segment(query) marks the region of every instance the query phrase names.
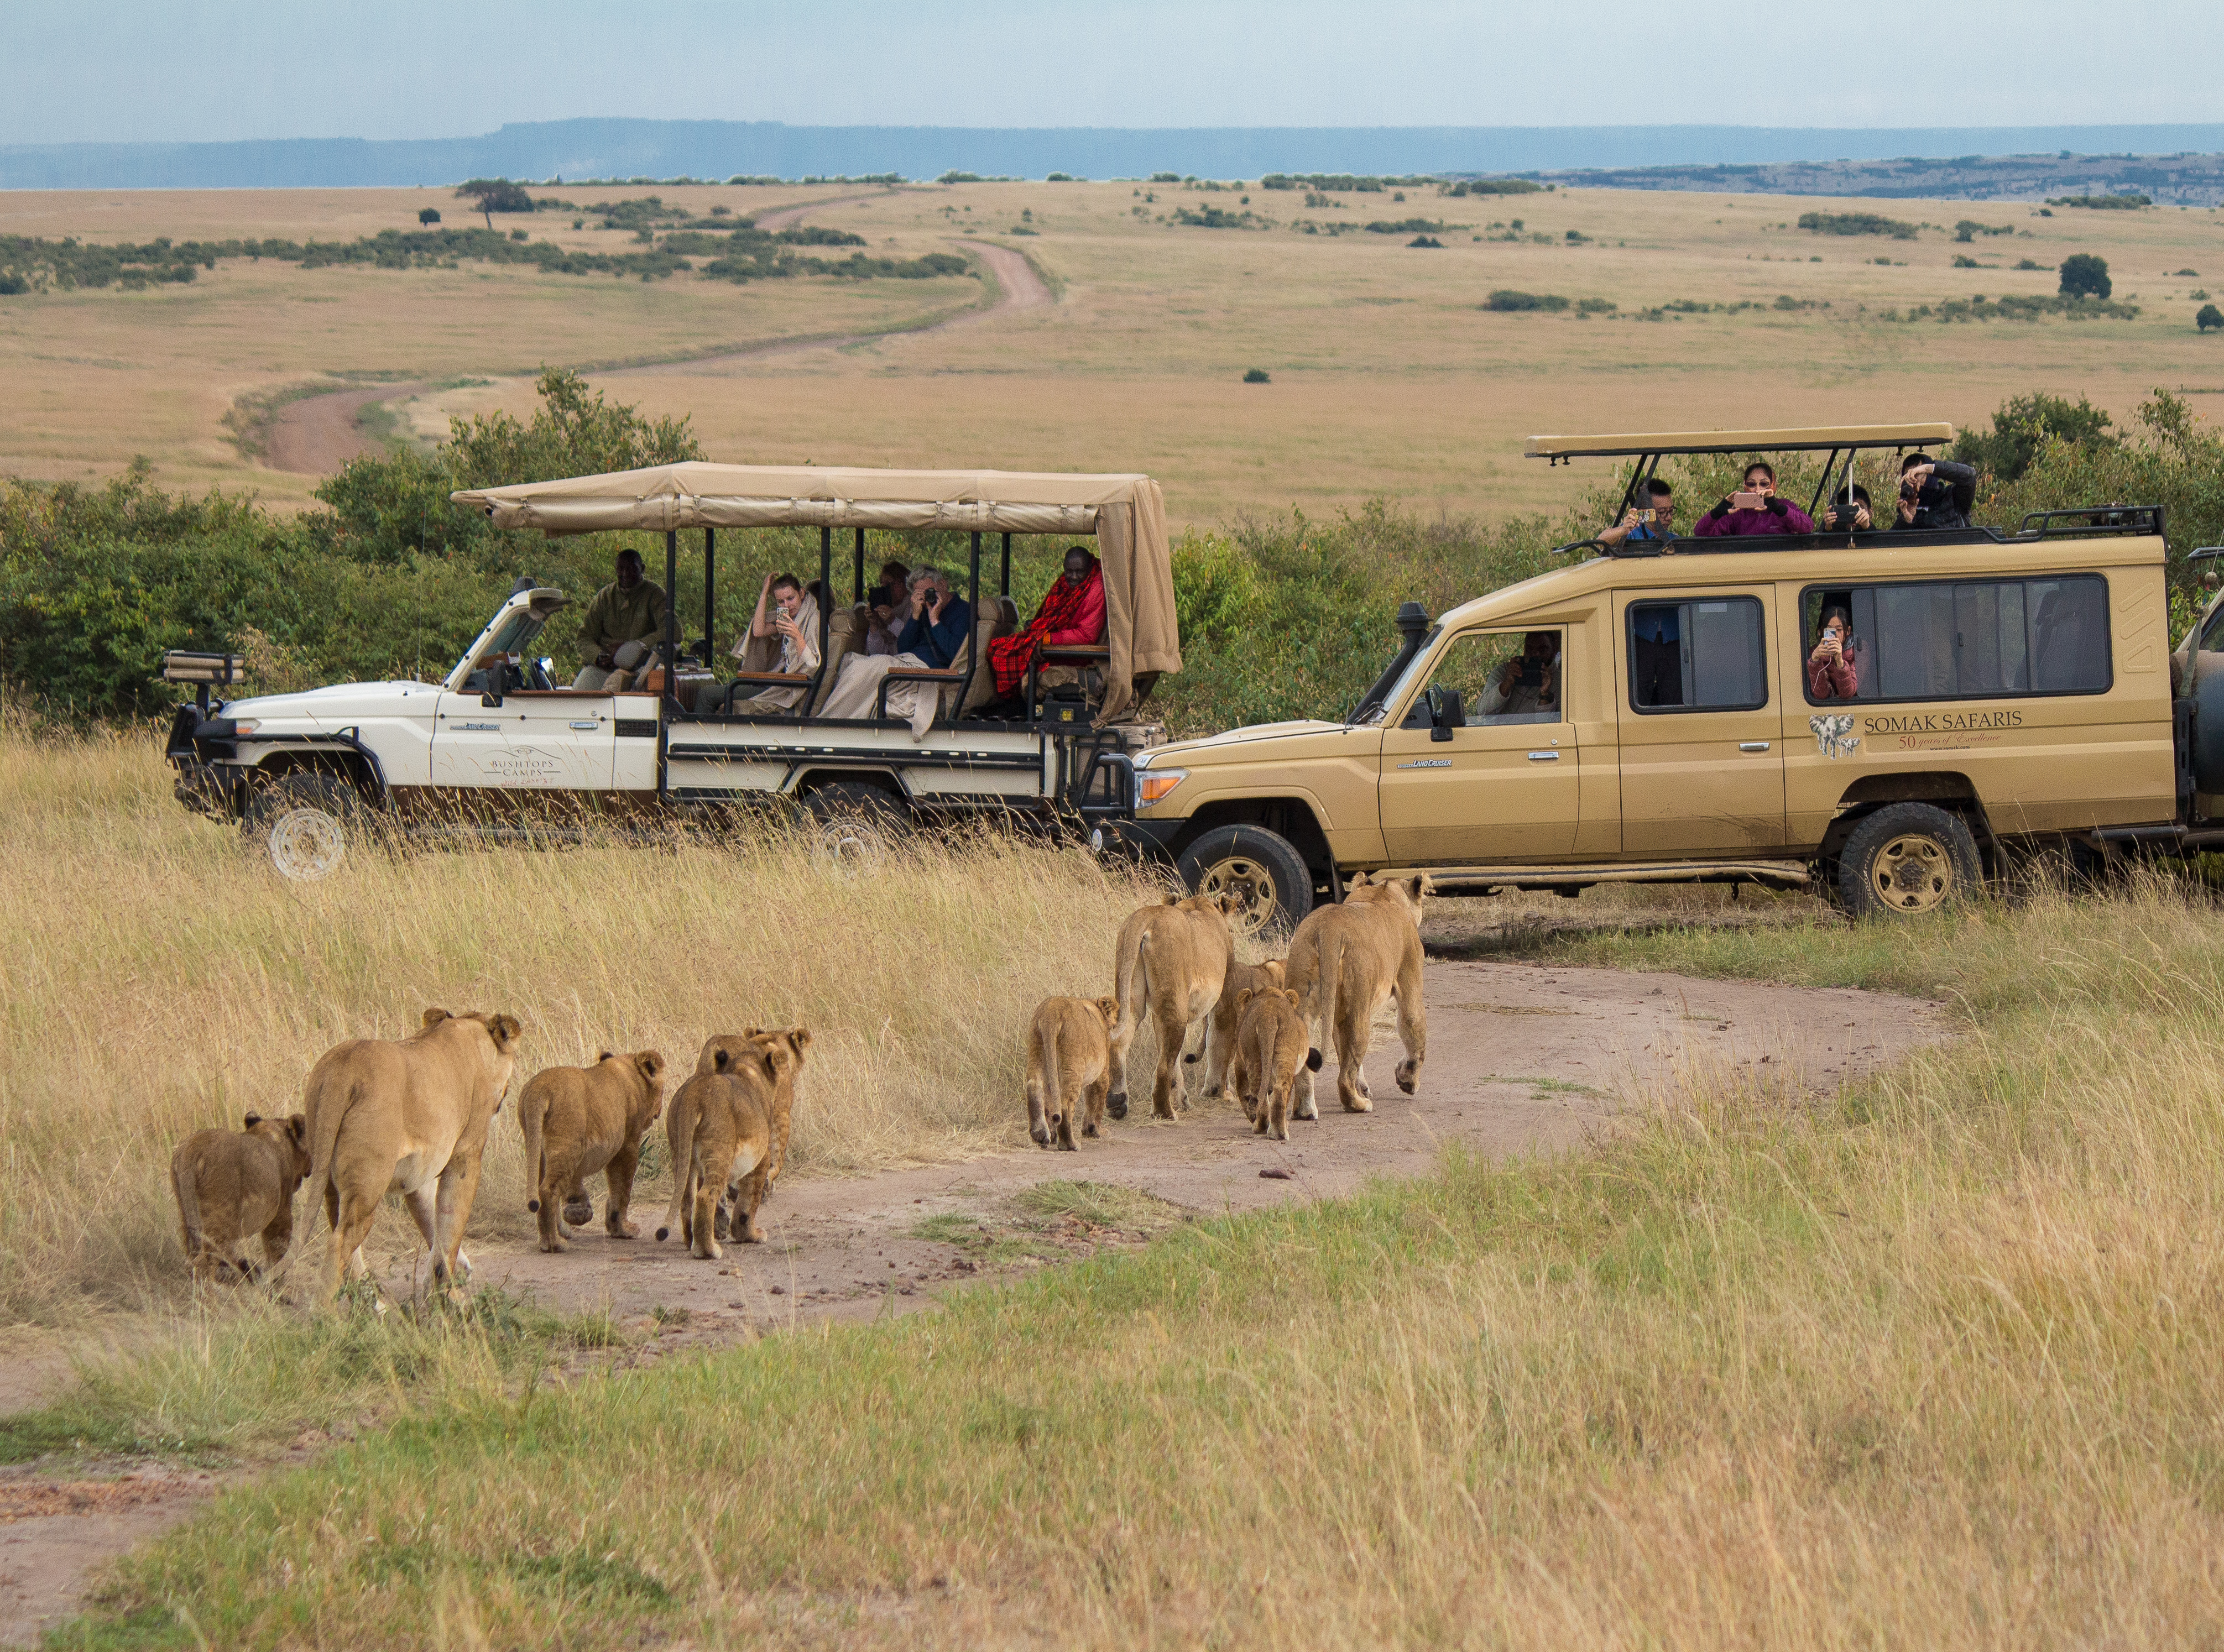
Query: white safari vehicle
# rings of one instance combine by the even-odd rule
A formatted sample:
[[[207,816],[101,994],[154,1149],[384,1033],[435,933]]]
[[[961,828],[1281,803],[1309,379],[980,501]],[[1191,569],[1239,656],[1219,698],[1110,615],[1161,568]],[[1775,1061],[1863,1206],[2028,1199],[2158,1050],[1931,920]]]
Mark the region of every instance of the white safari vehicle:
[[[643,528],[663,533],[668,605],[660,657],[628,692],[565,687],[534,645],[568,595],[524,577],[442,680],[356,683],[225,702],[211,694],[243,678],[238,655],[173,653],[164,676],[199,691],[176,711],[167,748],[180,802],[221,820],[241,822],[287,878],[320,879],[342,864],[351,838],[368,829],[533,832],[591,814],[623,830],[735,805],[797,806],[825,821],[996,811],[1066,827],[1133,816],[1134,753],[1165,737],[1139,714],[1159,675],[1181,667],[1161,489],[1147,476],[894,471],[689,463],[457,494],[456,501],[504,526],[559,534]],[[930,529],[968,531],[974,637],[947,672],[890,674],[932,686],[938,705],[923,736],[887,713],[839,722],[818,716],[845,657],[862,649],[869,533]],[[717,531],[800,525],[820,528],[819,590],[832,593],[834,533],[849,535],[853,607],[821,601],[820,666],[810,674],[718,673],[730,640],[712,634]],[[1106,635],[1094,647],[1039,651],[1016,714],[983,716],[994,697],[985,646],[1021,623],[1008,588],[1014,535],[1094,536],[1105,580]],[[704,552],[704,635],[683,644],[676,583],[679,535],[699,529]],[[795,710],[698,716],[693,707],[734,680],[804,690]],[[982,561],[984,534],[999,533],[1001,580],[984,602]]]

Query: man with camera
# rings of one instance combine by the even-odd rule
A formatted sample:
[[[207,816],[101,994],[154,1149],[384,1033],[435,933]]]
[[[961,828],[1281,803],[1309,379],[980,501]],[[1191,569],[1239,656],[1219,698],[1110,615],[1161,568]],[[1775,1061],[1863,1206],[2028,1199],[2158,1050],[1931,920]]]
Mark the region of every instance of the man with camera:
[[[1673,554],[1675,536],[1672,522],[1674,509],[1671,484],[1655,476],[1647,479],[1640,495],[1646,501],[1642,506],[1632,505],[1621,521],[1602,531],[1596,537],[1602,545],[1619,551],[1631,547],[1656,548],[1659,554]]]
[[[1552,631],[1534,631],[1525,634],[1522,654],[1507,660],[1491,674],[1480,703],[1473,714],[1473,721],[1551,720],[1557,716],[1559,665],[1559,634]]]
[[[1970,526],[1968,513],[1974,502],[1976,472],[1971,466],[1946,459],[1933,460],[1921,452],[1908,454],[1903,460],[1900,490],[1894,530],[1966,529]]]
[[[1814,525],[1804,510],[1777,495],[1774,468],[1766,461],[1754,461],[1745,469],[1742,489],[1726,497],[1697,521],[1696,533],[1701,537],[1732,537],[1812,533]]]

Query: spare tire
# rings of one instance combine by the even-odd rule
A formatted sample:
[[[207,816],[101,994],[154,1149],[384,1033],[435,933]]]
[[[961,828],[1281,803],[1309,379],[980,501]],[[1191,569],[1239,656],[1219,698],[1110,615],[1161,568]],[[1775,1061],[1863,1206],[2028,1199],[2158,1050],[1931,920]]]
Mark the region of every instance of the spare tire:
[[[2196,791],[2212,797],[2224,792],[2224,653],[2198,651],[2192,655],[2194,712],[2192,741],[2192,754]]]

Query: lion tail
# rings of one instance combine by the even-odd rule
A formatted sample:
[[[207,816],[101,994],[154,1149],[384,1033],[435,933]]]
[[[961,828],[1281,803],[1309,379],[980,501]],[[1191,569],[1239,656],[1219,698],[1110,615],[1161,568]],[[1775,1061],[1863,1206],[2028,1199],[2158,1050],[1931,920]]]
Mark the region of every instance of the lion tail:
[[[1146,928],[1132,951],[1123,951],[1117,962],[1115,994],[1119,1003],[1119,1028],[1131,1031],[1140,1023],[1147,1006],[1149,989],[1149,959],[1152,940],[1151,931]]]
[[[325,1208],[325,1196],[331,1182],[338,1139],[345,1121],[362,1094],[360,1081],[351,1075],[336,1075],[322,1061],[312,1072],[305,1089],[304,1107],[308,1118],[311,1139],[311,1170],[304,1185],[309,1202],[308,1220],[303,1232],[303,1245],[289,1253],[288,1260],[305,1251],[306,1240],[314,1234],[318,1215]]]
[[[674,1230],[684,1231],[683,1213],[692,1195],[695,1170],[693,1161],[693,1131],[686,1130],[687,1140],[681,1140],[684,1127],[692,1119],[694,1109],[682,1105],[692,1100],[685,1085],[665,1113],[666,1134],[673,1190],[666,1218],[654,1233],[657,1241],[665,1241]]]
[[[1342,983],[1342,958],[1343,941],[1340,924],[1326,924],[1318,944],[1318,971],[1313,987],[1314,1001],[1324,1040],[1334,1038],[1339,993]]]
[[[547,1109],[546,1101],[534,1087],[529,1084],[521,1098],[519,1116],[524,1136],[526,1185],[528,1195],[528,1210],[536,1214],[540,1210],[544,1158],[544,1129]]]
[[[1064,1115],[1060,1079],[1059,1044],[1061,1033],[1060,1018],[1050,1017],[1042,1041],[1042,1098],[1046,1122]]]
[[[179,1208],[183,1245],[189,1262],[198,1258],[202,1248],[204,1229],[194,1178],[174,1159],[170,1171],[174,1196]]]

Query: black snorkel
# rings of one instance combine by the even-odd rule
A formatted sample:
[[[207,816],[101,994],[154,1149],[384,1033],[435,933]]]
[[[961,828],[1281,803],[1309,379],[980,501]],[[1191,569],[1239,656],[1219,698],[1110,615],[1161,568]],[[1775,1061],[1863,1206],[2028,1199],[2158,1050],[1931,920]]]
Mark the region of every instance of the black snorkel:
[[[1356,724],[1370,711],[1380,708],[1412,662],[1425,645],[1431,630],[1429,617],[1419,602],[1409,601],[1400,605],[1394,621],[1402,640],[1397,654],[1346,720],[1349,724]]]

